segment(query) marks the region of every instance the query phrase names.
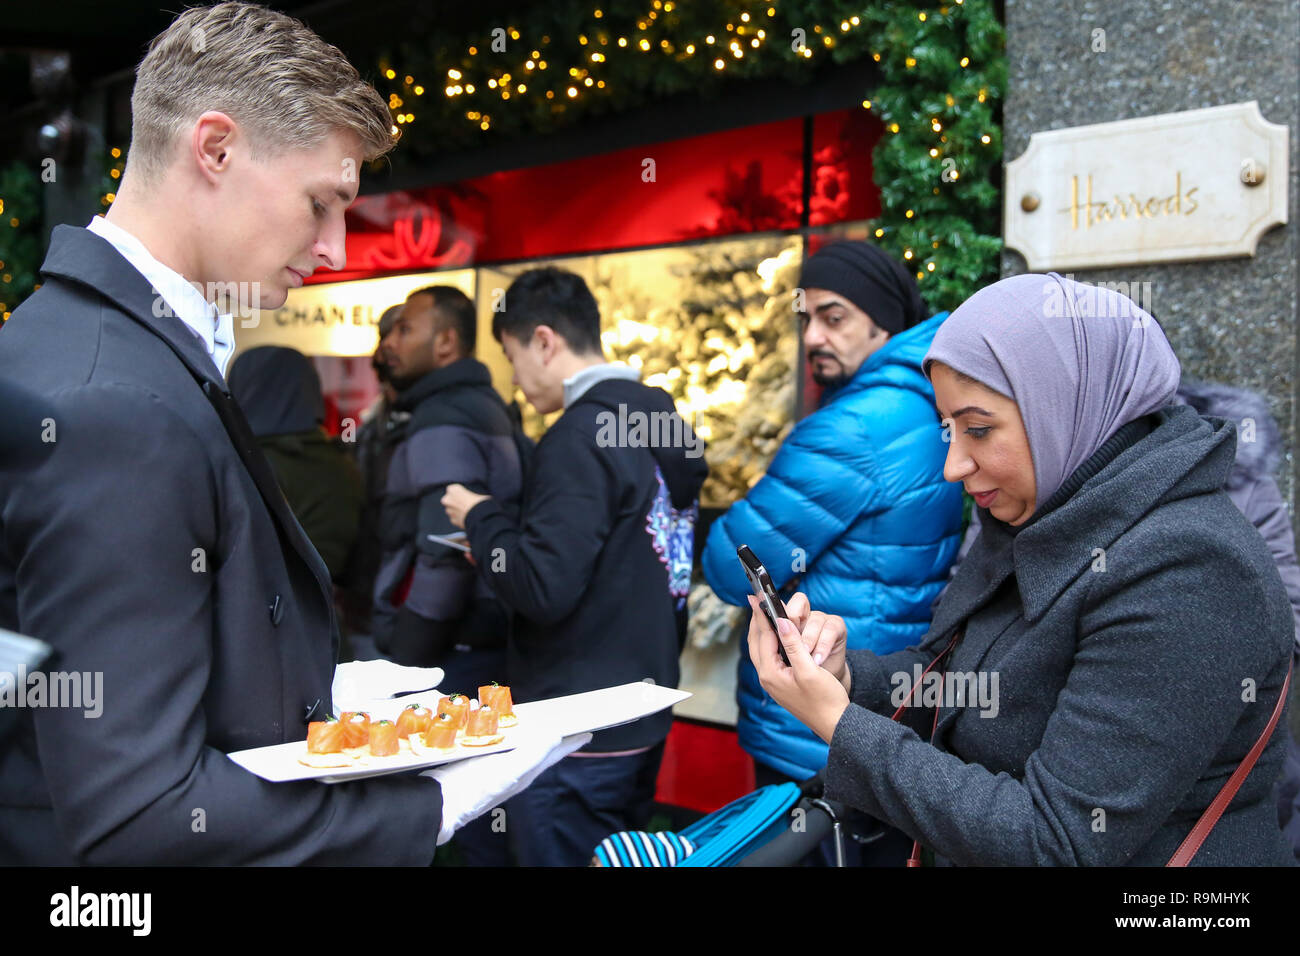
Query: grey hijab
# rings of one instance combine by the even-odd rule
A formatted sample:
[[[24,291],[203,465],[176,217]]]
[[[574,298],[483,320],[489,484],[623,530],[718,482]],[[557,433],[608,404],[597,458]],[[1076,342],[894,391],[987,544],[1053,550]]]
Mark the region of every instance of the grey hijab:
[[[932,361],[939,361],[1017,402],[1026,429],[1036,480],[1036,507],[1041,507],[1061,486],[1067,478],[1125,424],[1160,409],[1172,400],[1180,379],[1180,365],[1159,324],[1131,300],[1117,292],[1048,273],[1008,277],[974,294],[941,324],[923,363],[928,378]]]

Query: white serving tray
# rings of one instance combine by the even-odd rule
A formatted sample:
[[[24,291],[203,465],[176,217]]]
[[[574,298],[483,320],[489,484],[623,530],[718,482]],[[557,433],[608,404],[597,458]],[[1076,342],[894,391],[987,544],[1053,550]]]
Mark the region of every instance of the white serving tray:
[[[636,682],[589,692],[514,705],[519,724],[503,730],[504,742],[484,748],[457,747],[456,752],[434,756],[403,752],[391,757],[373,758],[352,768],[312,768],[297,762],[306,749],[306,740],[229,753],[228,757],[248,771],[270,782],[313,780],[332,783],[424,769],[462,759],[512,750],[536,734],[565,736],[622,725],[664,710],[692,696],[690,692],[643,682]],[[421,703],[435,710],[441,692],[430,691],[389,701],[368,711],[374,719],[395,720],[402,709],[412,703]]]

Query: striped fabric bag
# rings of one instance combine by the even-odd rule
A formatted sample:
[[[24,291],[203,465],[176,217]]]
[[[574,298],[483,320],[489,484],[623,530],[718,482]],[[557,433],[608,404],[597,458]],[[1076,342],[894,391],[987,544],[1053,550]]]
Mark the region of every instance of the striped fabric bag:
[[[802,788],[794,782],[760,788],[699,820],[679,833],[669,831],[650,833],[639,831],[621,831],[606,838],[595,850],[596,866],[730,867],[787,829],[791,810],[800,800]]]
[[[675,866],[696,850],[692,843],[680,835],[669,831],[649,833],[642,831],[621,831],[605,839],[596,849],[595,857],[599,865],[605,867],[668,867]]]

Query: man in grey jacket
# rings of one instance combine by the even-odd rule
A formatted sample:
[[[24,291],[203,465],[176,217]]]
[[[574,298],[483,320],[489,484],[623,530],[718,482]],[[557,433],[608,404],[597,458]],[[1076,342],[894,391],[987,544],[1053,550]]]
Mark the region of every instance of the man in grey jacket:
[[[493,387],[488,369],[474,357],[477,315],[472,301],[458,288],[438,284],[413,292],[380,348],[400,393],[395,407],[411,412],[392,455],[380,516],[382,558],[375,586],[375,637],[378,649],[400,664],[443,667],[447,690],[470,692],[492,680],[507,684],[506,659],[507,613],[463,552],[430,537],[457,534],[440,501],[447,487],[456,482],[492,495],[517,514],[527,439],[517,433],[503,400]]]

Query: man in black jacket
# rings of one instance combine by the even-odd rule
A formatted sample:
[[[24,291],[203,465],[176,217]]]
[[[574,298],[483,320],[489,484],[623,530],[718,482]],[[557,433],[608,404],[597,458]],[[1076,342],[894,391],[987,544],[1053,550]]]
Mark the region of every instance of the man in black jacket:
[[[509,670],[518,701],[565,695],[641,680],[674,687],[679,677],[678,658],[684,637],[699,491],[707,474],[702,441],[679,416],[667,392],[640,384],[636,370],[606,363],[600,343],[600,318],[595,300],[580,277],[551,267],[524,272],[505,293],[505,310],[494,315],[493,331],[514,367],[514,381],[539,413],[566,410],[539,442],[529,467],[520,525],[503,502],[452,484],[443,500],[452,521],[467,530],[474,557],[493,590],[517,615],[509,647]],[[614,831],[645,827],[672,713],[666,712],[597,733],[588,747],[553,767],[508,811],[520,861],[523,865],[587,865],[598,842]]]
[[[507,684],[505,643],[508,620],[504,609],[462,551],[429,538],[457,533],[440,503],[446,487],[454,481],[494,497],[515,515],[522,483],[522,465],[513,424],[485,366],[474,358],[477,314],[467,295],[451,286],[435,285],[413,292],[380,347],[399,394],[396,407],[411,414],[389,465],[380,519],[381,563],[375,586],[375,633],[377,648],[402,665],[442,667],[446,674],[442,688],[475,696],[478,686],[493,681]]]

